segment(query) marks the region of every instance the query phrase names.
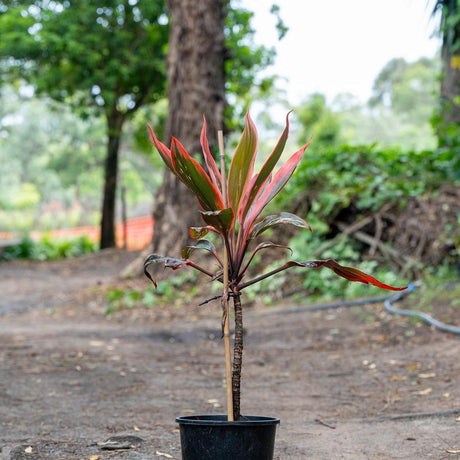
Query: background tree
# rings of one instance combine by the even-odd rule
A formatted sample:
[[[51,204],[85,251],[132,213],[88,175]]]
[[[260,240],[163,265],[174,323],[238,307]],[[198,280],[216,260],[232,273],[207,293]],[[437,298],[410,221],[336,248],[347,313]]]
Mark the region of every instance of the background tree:
[[[369,107],[374,108],[379,106],[386,107],[396,114],[405,114],[412,122],[419,123],[423,123],[432,116],[432,110],[436,103],[436,83],[435,76],[438,72],[438,60],[423,57],[413,62],[408,62],[402,58],[396,58],[389,61],[379,73],[375,80],[373,86],[373,94],[369,101]]]
[[[15,71],[34,86],[37,93],[49,95],[53,99],[70,103],[85,117],[91,111],[102,114],[106,120],[107,146],[101,228],[101,248],[115,246],[114,222],[119,150],[122,130],[126,120],[144,104],[158,100],[164,93],[166,69],[164,63],[168,29],[163,1],[140,2],[131,0],[73,0],[49,2],[44,1],[14,2],[8,7],[4,1],[0,5],[0,27],[2,34],[0,57],[4,59],[4,69],[10,75]]]
[[[327,105],[326,97],[320,93],[315,93],[306,98],[301,105],[297,107],[295,114],[298,121],[301,125],[298,136],[299,143],[313,135],[315,140],[315,145],[335,145],[339,142],[340,130],[340,122],[338,114],[334,113]]]
[[[201,152],[199,139],[203,115],[206,115],[208,138],[212,151],[217,152],[217,129],[226,130],[226,122],[231,121],[234,112],[227,110],[226,94],[239,108],[244,107],[244,93],[252,87],[263,87],[274,82],[269,79],[257,80],[257,72],[272,62],[274,52],[253,42],[254,31],[250,24],[253,13],[240,8],[233,8],[227,0],[204,0],[198,3],[191,0],[169,0],[167,4],[170,17],[170,28],[168,62],[168,87],[169,109],[164,139],[167,144],[171,136],[180,138],[189,152]],[[197,221],[195,201],[184,187],[169,171],[165,171],[163,184],[156,196],[154,215],[155,234],[162,236],[153,240],[154,252],[165,254],[179,253],[189,238],[180,230],[185,222],[190,225]],[[126,272],[133,270],[131,265]]]
[[[223,123],[225,100],[225,81],[224,76],[225,54],[225,45],[224,28],[227,4],[227,0],[209,0],[198,2],[191,0],[168,0],[167,5],[170,18],[169,48],[167,64],[168,76],[168,89],[169,109],[165,132],[165,143],[168,144],[172,135],[180,139],[189,152],[201,152],[200,135],[203,114],[208,122],[208,133],[211,146],[215,148],[217,141],[217,129],[223,129]],[[165,170],[163,183],[157,194],[154,215],[155,231],[162,238],[154,238],[154,251],[160,253],[173,253],[168,251],[181,249],[187,237],[181,230],[186,226],[191,226],[196,218],[196,208],[195,201],[189,192],[170,172]]]
[[[440,28],[442,39],[441,57],[443,63],[440,88],[441,92],[440,98],[441,112],[440,116],[441,120],[438,121],[438,131],[439,139],[441,144],[450,144],[453,142],[460,143],[459,127],[460,123],[460,0],[438,0],[435,5],[434,13],[439,11],[441,15]]]
[[[330,103],[322,94],[312,94],[296,109],[295,114],[299,124],[298,135],[299,142],[312,134],[314,141],[310,149],[314,150],[318,147],[342,144],[356,145],[377,143],[390,146],[398,145],[402,148],[422,150],[436,147],[436,139],[430,121],[439,96],[439,92],[437,76],[439,72],[439,58],[422,58],[411,63],[401,58],[396,58],[391,60],[384,66],[375,79],[371,98],[364,104],[355,96],[345,93],[337,95]]]

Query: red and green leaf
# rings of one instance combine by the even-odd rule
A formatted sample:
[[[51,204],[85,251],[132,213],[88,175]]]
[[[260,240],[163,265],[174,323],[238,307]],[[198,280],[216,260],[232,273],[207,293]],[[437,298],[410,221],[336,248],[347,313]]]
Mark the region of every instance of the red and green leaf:
[[[247,112],[245,120],[245,127],[232,159],[228,176],[228,193],[229,205],[237,215],[242,200],[247,190],[247,187],[252,176],[257,148],[257,132],[254,123]]]
[[[209,226],[205,226],[203,227],[190,227],[189,230],[189,234],[192,239],[200,239],[207,235],[210,231],[216,231],[215,227]]]
[[[144,273],[151,281],[157,288],[157,283],[152,277],[148,270],[150,265],[159,263],[164,265],[164,267],[171,268],[174,270],[178,269],[188,264],[189,262],[188,260],[178,259],[168,257],[160,256],[156,254],[151,254],[145,259],[144,264]]]
[[[366,284],[370,284],[378,287],[384,289],[396,291],[401,291],[407,289],[407,285],[406,287],[399,288],[388,285],[381,282],[374,277],[361,271],[358,269],[351,267],[343,266],[339,264],[333,259],[329,259],[324,261],[314,261],[318,263],[318,267],[324,266],[334,271],[338,275],[350,281],[356,282],[360,282]]]
[[[315,260],[303,262],[290,261],[278,268],[258,277],[239,286],[240,290],[274,275],[289,268],[294,267],[312,268],[317,269],[323,267],[329,268],[338,275],[350,281],[373,285],[383,289],[395,291],[401,291],[407,289],[407,287],[394,287],[381,282],[374,277],[361,271],[358,269],[341,265],[331,258],[326,260]]]
[[[158,151],[164,162],[169,169],[175,174],[176,174],[173,167],[172,163],[171,152],[163,143],[158,140],[153,131],[150,125],[148,125],[148,128],[151,140],[154,145]]]
[[[200,140],[202,147],[204,159],[211,179],[215,187],[220,189],[222,180],[221,175],[210,149],[206,134],[206,120],[203,116],[203,125],[201,133]]]
[[[312,231],[311,226],[305,221],[299,217],[293,214],[285,212],[280,213],[275,215],[271,215],[266,217],[260,222],[252,227],[249,235],[249,239],[253,239],[268,229],[278,225],[285,224],[296,226],[301,228],[305,228]]]
[[[189,259],[190,255],[196,250],[204,250],[209,252],[214,255],[214,256],[222,267],[222,262],[216,251],[214,244],[207,240],[201,239],[193,245],[186,246],[182,251],[181,255],[183,259]]]
[[[225,237],[227,237],[234,224],[234,213],[231,208],[227,208],[222,210],[216,211],[201,211],[202,218],[208,225],[213,227],[216,231]]]
[[[270,177],[283,152],[289,133],[289,112],[286,117],[286,126],[276,146],[273,151],[265,162],[260,171],[253,179],[248,188],[248,192],[245,197],[243,204],[240,209],[240,213],[238,216],[240,222],[242,222],[259,192]]]
[[[302,158],[304,152],[308,146],[310,141],[294,154],[289,159],[277,172],[269,184],[263,188],[263,189],[256,198],[243,224],[245,228],[245,232],[249,232],[249,229],[266,206],[280,191],[285,185],[292,175],[296,168]]]
[[[221,192],[216,188],[207,174],[200,164],[195,159],[191,157],[182,145],[177,139],[173,138],[171,148],[172,164],[176,175],[184,184],[188,186],[195,195],[203,209],[210,211],[218,210],[225,208],[222,198]]]
[[[216,275],[212,273],[190,260],[172,258],[163,256],[160,256],[156,254],[151,254],[145,259],[144,264],[144,273],[151,281],[157,288],[157,283],[153,278],[148,270],[150,265],[160,263],[166,268],[171,268],[172,270],[176,270],[181,268],[185,266],[189,266],[203,273],[212,278]]]

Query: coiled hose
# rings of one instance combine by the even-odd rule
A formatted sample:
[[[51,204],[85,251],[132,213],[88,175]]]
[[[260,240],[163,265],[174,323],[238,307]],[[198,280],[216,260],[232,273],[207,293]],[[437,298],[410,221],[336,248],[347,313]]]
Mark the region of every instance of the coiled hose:
[[[403,310],[393,307],[392,303],[400,300],[418,287],[418,283],[410,283],[407,290],[406,290],[390,296],[384,301],[384,306],[385,310],[393,314],[397,314],[403,316],[414,317],[420,319],[426,323],[431,325],[440,330],[451,333],[456,334],[460,334],[460,327],[455,326],[446,324],[437,320],[429,315],[423,312],[412,310]]]
[[[403,310],[395,308],[392,304],[402,299],[415,290],[422,283],[416,282],[410,284],[406,290],[392,295],[346,301],[341,301],[328,304],[277,309],[273,311],[267,310],[265,314],[291,313],[295,313],[307,311],[315,311],[340,308],[345,307],[364,305],[383,302],[385,310],[392,314],[418,318],[430,325],[442,331],[460,335],[460,327],[449,325],[435,319],[426,313],[414,310]]]

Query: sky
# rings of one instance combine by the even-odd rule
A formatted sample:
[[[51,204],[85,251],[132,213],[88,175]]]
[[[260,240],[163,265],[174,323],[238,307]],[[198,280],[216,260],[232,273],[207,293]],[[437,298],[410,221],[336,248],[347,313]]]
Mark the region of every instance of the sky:
[[[295,106],[308,95],[317,92],[325,94],[330,102],[338,93],[353,93],[363,104],[370,97],[374,79],[391,58],[402,57],[411,62],[423,56],[433,57],[440,46],[440,39],[433,36],[439,22],[431,16],[435,0],[243,0],[240,5],[255,13],[253,24],[256,31],[256,42],[277,48],[276,63],[267,72],[285,77],[277,86],[286,90],[289,102]],[[289,30],[281,42],[277,40],[276,20],[269,10],[274,2],[280,6],[280,15]]]

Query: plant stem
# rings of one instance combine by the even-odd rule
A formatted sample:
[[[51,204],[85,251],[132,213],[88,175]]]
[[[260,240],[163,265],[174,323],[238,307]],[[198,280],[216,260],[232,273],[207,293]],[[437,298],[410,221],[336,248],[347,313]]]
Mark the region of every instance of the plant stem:
[[[232,390],[231,346],[230,341],[229,311],[228,298],[229,274],[229,248],[227,244],[224,245],[223,270],[223,291],[222,298],[223,320],[223,331],[225,352],[226,374],[227,400],[227,417],[228,421],[234,421],[233,395]],[[223,133],[220,129],[218,132],[218,141],[220,154],[222,185],[222,193],[225,205],[227,206],[227,200],[226,181],[224,149]]]
[[[232,390],[232,379],[231,356],[230,331],[229,320],[228,290],[228,258],[226,250],[224,253],[224,267],[223,278],[224,286],[222,298],[223,316],[224,323],[223,326],[223,330],[225,353],[226,375],[227,401],[227,417],[228,421],[234,421],[233,393]]]
[[[233,409],[235,420],[239,420],[240,416],[240,391],[243,350],[243,318],[240,294],[233,297],[235,317],[235,326],[234,349],[233,362],[232,379],[233,401]]]

